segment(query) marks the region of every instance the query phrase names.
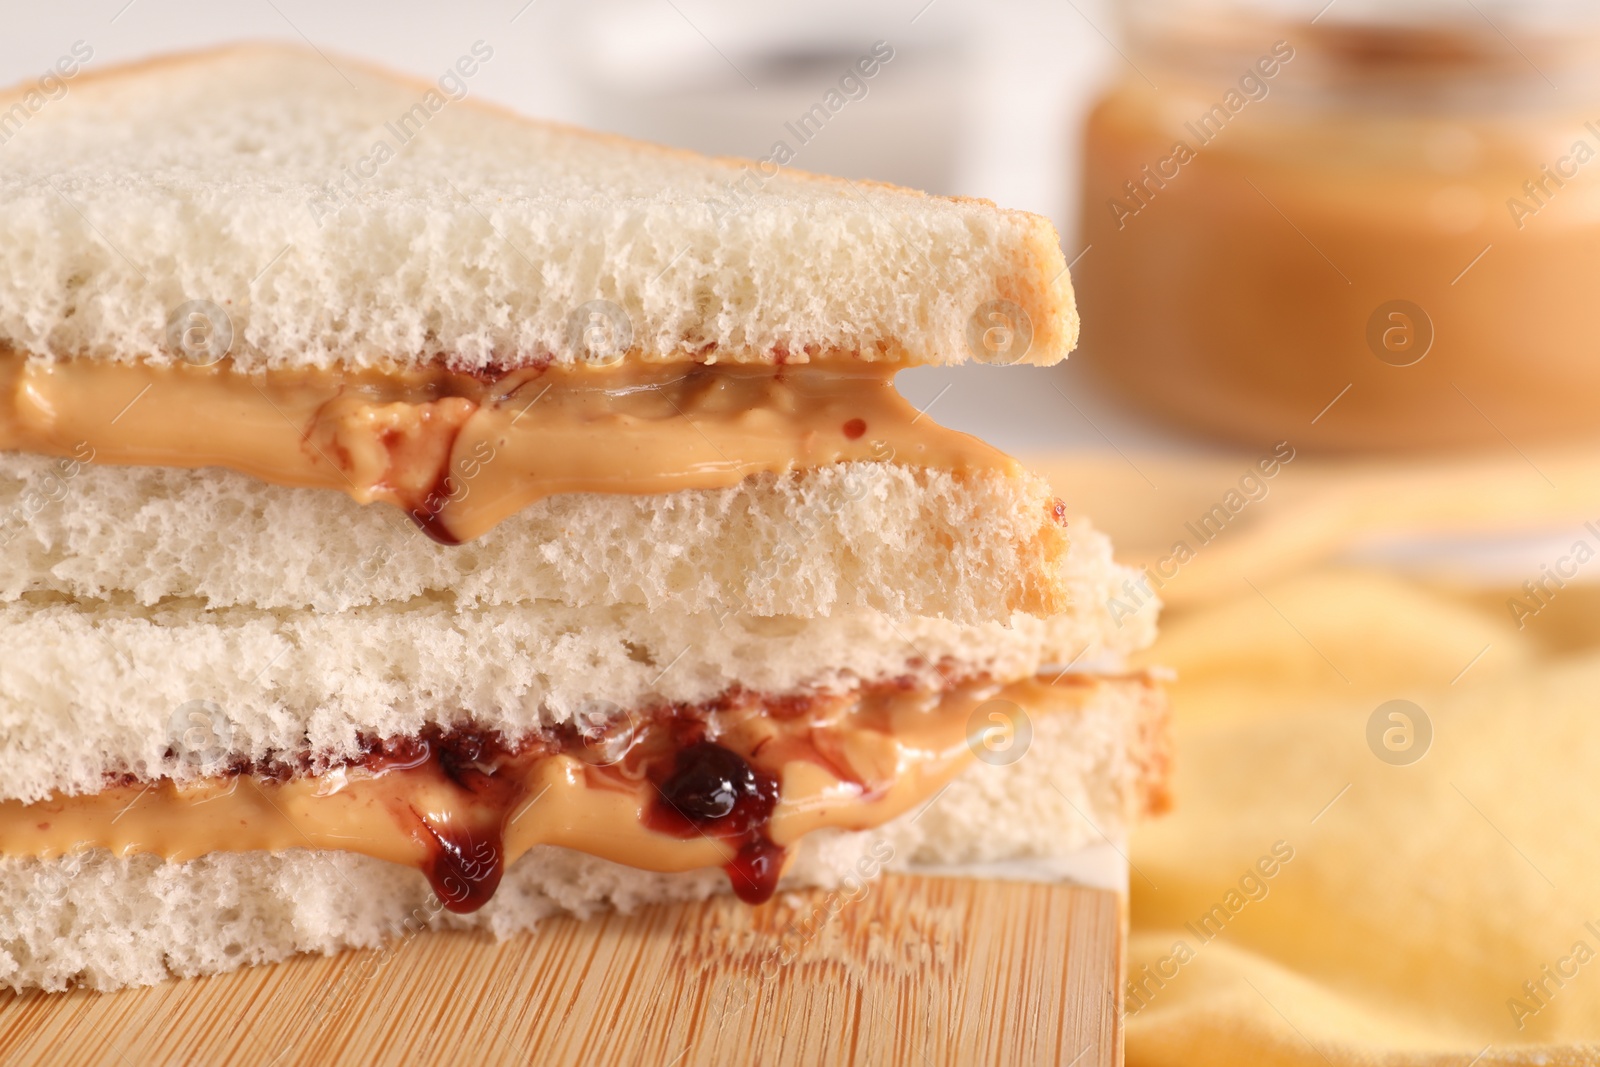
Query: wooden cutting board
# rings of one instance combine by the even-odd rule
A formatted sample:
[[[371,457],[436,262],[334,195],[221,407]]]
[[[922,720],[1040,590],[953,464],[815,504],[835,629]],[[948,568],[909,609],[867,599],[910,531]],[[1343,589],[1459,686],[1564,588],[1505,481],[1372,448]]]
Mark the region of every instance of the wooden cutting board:
[[[855,899],[819,891],[786,896],[756,909],[724,897],[699,904],[652,907],[629,916],[551,920],[531,934],[500,943],[481,935],[424,932],[387,951],[346,952],[118,993],[0,994],[0,1063],[12,1064],[432,1064],[625,1063],[681,1067],[736,1064],[1056,1064],[1095,1067],[1122,1063],[1120,1012],[1124,902],[1116,893],[1070,886],[888,875]]]

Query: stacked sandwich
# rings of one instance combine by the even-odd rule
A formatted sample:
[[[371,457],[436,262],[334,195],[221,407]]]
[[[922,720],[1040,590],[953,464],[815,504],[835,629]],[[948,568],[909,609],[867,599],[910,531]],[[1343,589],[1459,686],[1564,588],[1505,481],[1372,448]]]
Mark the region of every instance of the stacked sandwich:
[[[1029,860],[1093,879],[1089,857],[1115,853],[1132,820],[1164,799],[1165,719],[1159,688],[1122,662],[1153,636],[1151,610],[1113,620],[1107,606],[1128,579],[1101,538],[1015,461],[913,409],[894,389],[893,374],[911,363],[1057,362],[1077,334],[1068,277],[1049,223],[987,204],[778,171],[548,126],[455,98],[467,75],[420,85],[313,53],[255,46],[85,76],[28,121],[0,155],[0,929],[0,984],[109,988],[387,940],[418,924],[522,931],[546,914],[732,892],[758,904],[779,885],[830,884],[884,868],[970,866]]]

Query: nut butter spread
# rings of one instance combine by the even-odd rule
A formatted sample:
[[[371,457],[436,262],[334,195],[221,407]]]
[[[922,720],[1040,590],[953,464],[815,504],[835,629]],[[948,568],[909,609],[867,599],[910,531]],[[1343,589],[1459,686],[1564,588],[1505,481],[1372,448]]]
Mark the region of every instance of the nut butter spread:
[[[1600,361],[1594,358],[1594,287],[1600,264],[1600,4],[1507,2],[1489,24],[1476,3],[1326,4],[1166,0],[1129,4],[1128,74],[1096,104],[1085,126],[1081,244],[1092,249],[1077,285],[1090,373],[1150,415],[1252,448],[1293,428],[1296,448],[1348,451],[1526,446],[1539,441],[1593,438],[1600,399]]]
[[[347,850],[419,868],[447,908],[472,912],[491,897],[506,865],[537,844],[558,845],[651,871],[679,871],[722,865],[740,897],[758,903],[773,893],[789,848],[807,832],[829,827],[859,830],[880,825],[933,796],[968,763],[1003,717],[1069,712],[1095,683],[1071,676],[1051,685],[1035,679],[1004,686],[978,680],[937,692],[883,684],[858,693],[772,699],[736,692],[701,707],[630,715],[591,737],[572,729],[512,743],[496,735],[434,729],[421,736],[369,743],[364,756],[319,768],[254,767],[190,779],[122,783],[93,795],[61,796],[31,804],[0,802],[0,856],[52,857],[93,846],[184,861],[210,852],[304,848]]]
[[[1015,468],[1012,460],[977,440],[924,419],[892,386],[896,366],[840,361],[779,366],[636,364],[531,367],[485,377],[436,368],[382,372],[318,370],[235,373],[227,360],[208,367],[31,358],[0,351],[0,449],[80,457],[88,446],[97,464],[232,468],[275,484],[342,490],[359,502],[385,501],[400,506],[436,541],[455,543],[479,537],[507,517],[547,495],[577,492],[642,494],[733,486],[748,476],[858,460],[878,460],[954,471]]]

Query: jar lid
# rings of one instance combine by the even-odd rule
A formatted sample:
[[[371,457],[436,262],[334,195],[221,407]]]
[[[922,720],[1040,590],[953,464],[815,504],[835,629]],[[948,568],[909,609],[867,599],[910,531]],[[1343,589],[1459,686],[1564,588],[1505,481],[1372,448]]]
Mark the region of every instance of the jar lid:
[[[1504,107],[1524,102],[1523,93],[1542,97],[1541,103],[1600,98],[1600,6],[1586,0],[1420,0],[1404,4],[1378,0],[1125,0],[1121,11],[1134,64],[1147,59],[1159,69],[1200,81],[1230,82],[1262,52],[1281,40],[1295,49],[1291,85],[1305,91],[1337,92],[1348,101]]]

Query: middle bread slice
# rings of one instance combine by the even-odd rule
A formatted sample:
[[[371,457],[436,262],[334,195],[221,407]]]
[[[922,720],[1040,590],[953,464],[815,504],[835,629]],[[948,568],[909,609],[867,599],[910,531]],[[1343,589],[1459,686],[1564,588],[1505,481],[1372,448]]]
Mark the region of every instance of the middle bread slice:
[[[972,623],[1008,621],[1015,612],[1042,617],[1087,607],[1079,603],[1064,506],[1042,480],[1021,470],[950,472],[869,460],[750,477],[731,487],[643,495],[576,493],[540,499],[464,545],[437,545],[396,507],[363,505],[336,490],[272,485],[235,470],[105,465],[19,452],[0,452],[0,598],[38,591],[94,600],[124,594],[147,606],[171,598],[194,598],[211,607],[326,611],[426,597],[447,597],[461,604],[627,605],[692,614],[822,617],[853,610]]]
[[[975,680],[1014,681],[1049,669],[1111,673],[1154,636],[1154,606],[1126,618],[1108,608],[1134,572],[1113,563],[1107,538],[1076,522],[1075,537],[1059,565],[1076,609],[1045,619],[1019,613],[1002,622],[966,623],[857,609],[821,617],[675,609],[634,603],[476,602],[438,589],[335,611],[287,610],[277,604],[216,606],[200,596],[167,597],[152,605],[124,591],[93,598],[37,591],[0,604],[0,646],[29,653],[0,658],[0,799],[42,800],[54,793],[94,793],[109,777],[188,777],[226,771],[236,764],[328,764],[356,758],[373,739],[413,736],[426,729],[468,728],[516,738],[568,727],[601,732],[670,709],[687,709],[746,693],[774,703],[889,686],[936,692]],[[227,741],[202,766],[180,751],[185,707],[217,720],[208,727]]]

